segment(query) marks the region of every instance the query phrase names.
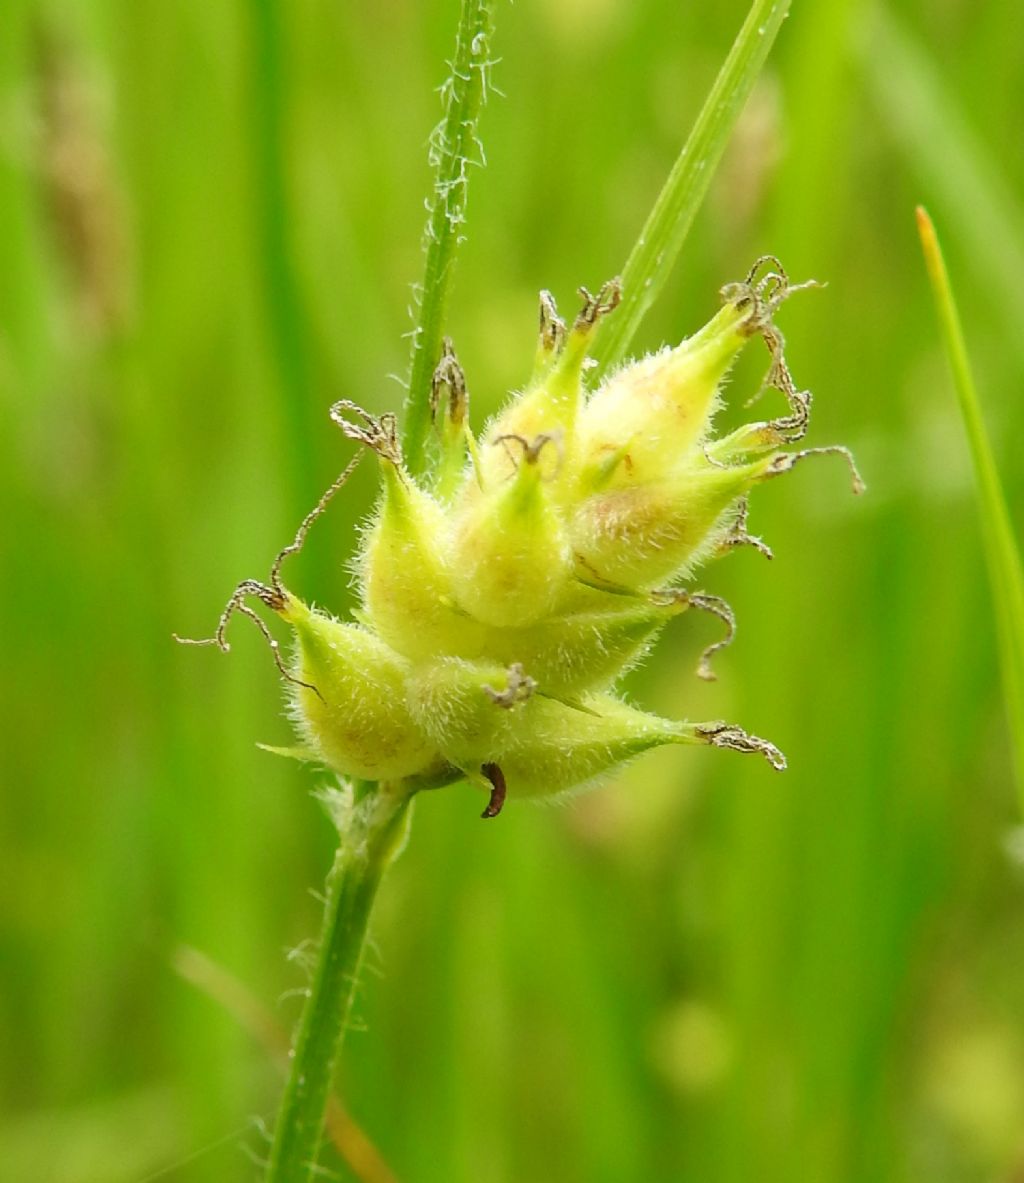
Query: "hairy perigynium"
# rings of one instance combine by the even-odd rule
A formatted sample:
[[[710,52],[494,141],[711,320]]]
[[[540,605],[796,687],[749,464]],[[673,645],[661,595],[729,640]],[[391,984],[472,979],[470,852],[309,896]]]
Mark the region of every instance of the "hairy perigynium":
[[[614,695],[614,682],[644,655],[667,622],[693,607],[721,616],[727,635],[703,654],[698,673],[712,678],[707,658],[731,638],[734,618],[724,601],[684,587],[700,564],[744,543],[771,552],[747,531],[747,496],[754,486],[787,471],[808,454],[837,451],[849,462],[855,492],[863,487],[848,451],[841,447],[789,450],[807,431],[810,397],[792,381],[774,316],[781,302],[803,285],[790,285],[777,259],[764,257],[743,281],[722,288],[722,308],[701,330],[678,345],[621,368],[589,395],[586,391],[587,352],[601,321],[619,302],[616,280],[590,296],[570,327],[559,318],[550,295],[542,293],[537,355],[529,382],[476,440],[469,430],[466,381],[448,341],[435,373],[432,403],[435,451],[432,477],[421,485],[404,468],[393,415],[374,418],[351,403],[337,403],[330,413],[346,434],[378,457],[383,491],[355,562],[361,603],[348,622],[308,606],[283,586],[279,569],[352,469],[337,480],[275,563],[269,585],[247,581],[235,591],[213,640],[227,649],[223,628],[235,610],[256,617],[245,601],[252,595],[290,624],[298,641],[290,665],[273,648],[286,682],[300,745],[278,751],[329,766],[345,777],[405,783],[411,790],[470,780],[491,794],[484,816],[495,816],[505,798],[553,795],[590,783],[644,750],[667,744],[703,744],[762,754],[776,770],[786,766],[776,746],[729,724],[673,722],[639,710]],[[783,393],[787,413],[712,437],[722,381],[738,352],[754,337],[765,341],[770,359],[765,385]]]

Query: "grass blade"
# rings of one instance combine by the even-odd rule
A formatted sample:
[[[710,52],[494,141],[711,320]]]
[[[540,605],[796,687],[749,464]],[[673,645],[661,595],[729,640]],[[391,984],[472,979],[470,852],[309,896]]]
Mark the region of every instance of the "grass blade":
[[[607,321],[593,351],[603,373],[622,359],[644,316],[664,286],[703,199],[727,143],[790,6],[790,0],[755,0],[688,138],[632,250],[622,272],[623,296],[619,312]]]
[[[432,376],[440,356],[446,308],[456,250],[461,241],[468,194],[469,168],[483,161],[477,127],[480,110],[486,94],[493,27],[493,0],[463,0],[454,58],[448,80],[442,89],[446,114],[431,139],[430,157],[436,171],[426,230],[426,261],[417,322],[413,332],[403,445],[407,465],[413,473],[422,467]]]
[[[923,207],[917,207],[917,221],[926,263],[973,462],[984,545],[998,629],[1000,658],[1007,704],[1020,807],[1024,813],[1024,582],[1020,554],[981,411],[952,289],[933,223]]]

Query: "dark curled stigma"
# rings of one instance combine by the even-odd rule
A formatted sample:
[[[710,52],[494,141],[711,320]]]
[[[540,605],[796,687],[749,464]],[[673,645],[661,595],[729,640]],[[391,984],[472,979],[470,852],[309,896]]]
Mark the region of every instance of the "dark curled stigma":
[[[486,819],[496,817],[501,811],[505,801],[507,787],[503,772],[496,763],[488,763],[481,766],[481,772],[488,780],[492,786],[488,803],[480,817]]]

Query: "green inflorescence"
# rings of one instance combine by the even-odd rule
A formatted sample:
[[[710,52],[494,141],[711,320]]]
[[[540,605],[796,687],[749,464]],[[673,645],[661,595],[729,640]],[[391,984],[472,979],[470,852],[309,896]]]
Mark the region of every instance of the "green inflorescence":
[[[270,584],[242,583],[225,612],[216,641],[233,610],[255,615],[244,601],[253,594],[290,624],[298,641],[290,665],[281,660],[300,746],[276,751],[325,764],[343,776],[429,788],[468,779],[491,794],[485,817],[498,812],[505,797],[551,796],[592,782],[639,753],[661,745],[699,743],[762,754],[776,770],[786,765],[777,747],[730,724],[671,722],[630,706],[614,694],[615,681],[645,654],[667,621],[691,608],[710,610],[734,627],[727,604],[685,585],[700,564],[743,543],[768,549],[746,531],[747,495],[754,486],[787,471],[804,455],[838,451],[849,461],[856,492],[863,487],[845,448],[785,450],[806,434],[810,396],[794,387],[773,314],[793,290],[777,260],[767,256],[740,282],[722,288],[722,308],[700,331],[680,344],[619,369],[590,394],[584,389],[589,348],[603,318],[612,313],[620,297],[616,280],[590,296],[570,327],[560,319],[550,295],[542,293],[539,343],[531,380],[476,440],[469,429],[465,380],[449,342],[435,371],[432,405],[436,444],[432,477],[419,482],[405,468],[392,415],[374,418],[348,402],[335,405],[331,415],[350,438],[377,454],[382,493],[356,561],[361,606],[348,623],[306,605],[280,583],[281,560],[301,545],[308,527],[343,481],[337,481],[276,562]],[[787,396],[787,414],[713,438],[722,380],[744,344],[762,338],[771,356],[766,384]],[[708,651],[698,672],[710,678]]]

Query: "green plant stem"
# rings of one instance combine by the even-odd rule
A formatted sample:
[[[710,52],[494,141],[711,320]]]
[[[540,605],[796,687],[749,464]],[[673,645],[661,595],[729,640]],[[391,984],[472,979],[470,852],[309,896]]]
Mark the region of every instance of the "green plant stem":
[[[917,217],[919,233],[974,466],[983,539],[998,629],[1000,657],[1013,751],[1020,808],[1024,814],[1024,578],[1020,554],[988,435],[985,428],[955,301],[934,225],[926,211],[918,206]]]
[[[324,920],[315,971],[296,1037],[288,1079],[277,1120],[266,1183],[306,1183],[314,1176],[331,1084],[354,995],[360,959],[372,905],[381,878],[401,843],[410,796],[401,786],[357,784],[356,800],[343,828],[339,847],[328,881]]]
[[[659,295],[673,267],[737,121],[790,7],[790,0],[755,0],[745,21],[622,271],[622,303],[615,316],[606,318],[592,354],[599,364],[599,374],[605,373],[623,358],[646,312]]]
[[[426,260],[417,321],[413,332],[403,445],[407,467],[414,473],[422,468],[433,371],[440,357],[447,302],[456,250],[461,241],[467,202],[470,166],[483,162],[476,128],[486,92],[493,24],[493,0],[463,0],[451,75],[443,87],[445,115],[431,142],[431,161],[436,171],[426,230]]]

